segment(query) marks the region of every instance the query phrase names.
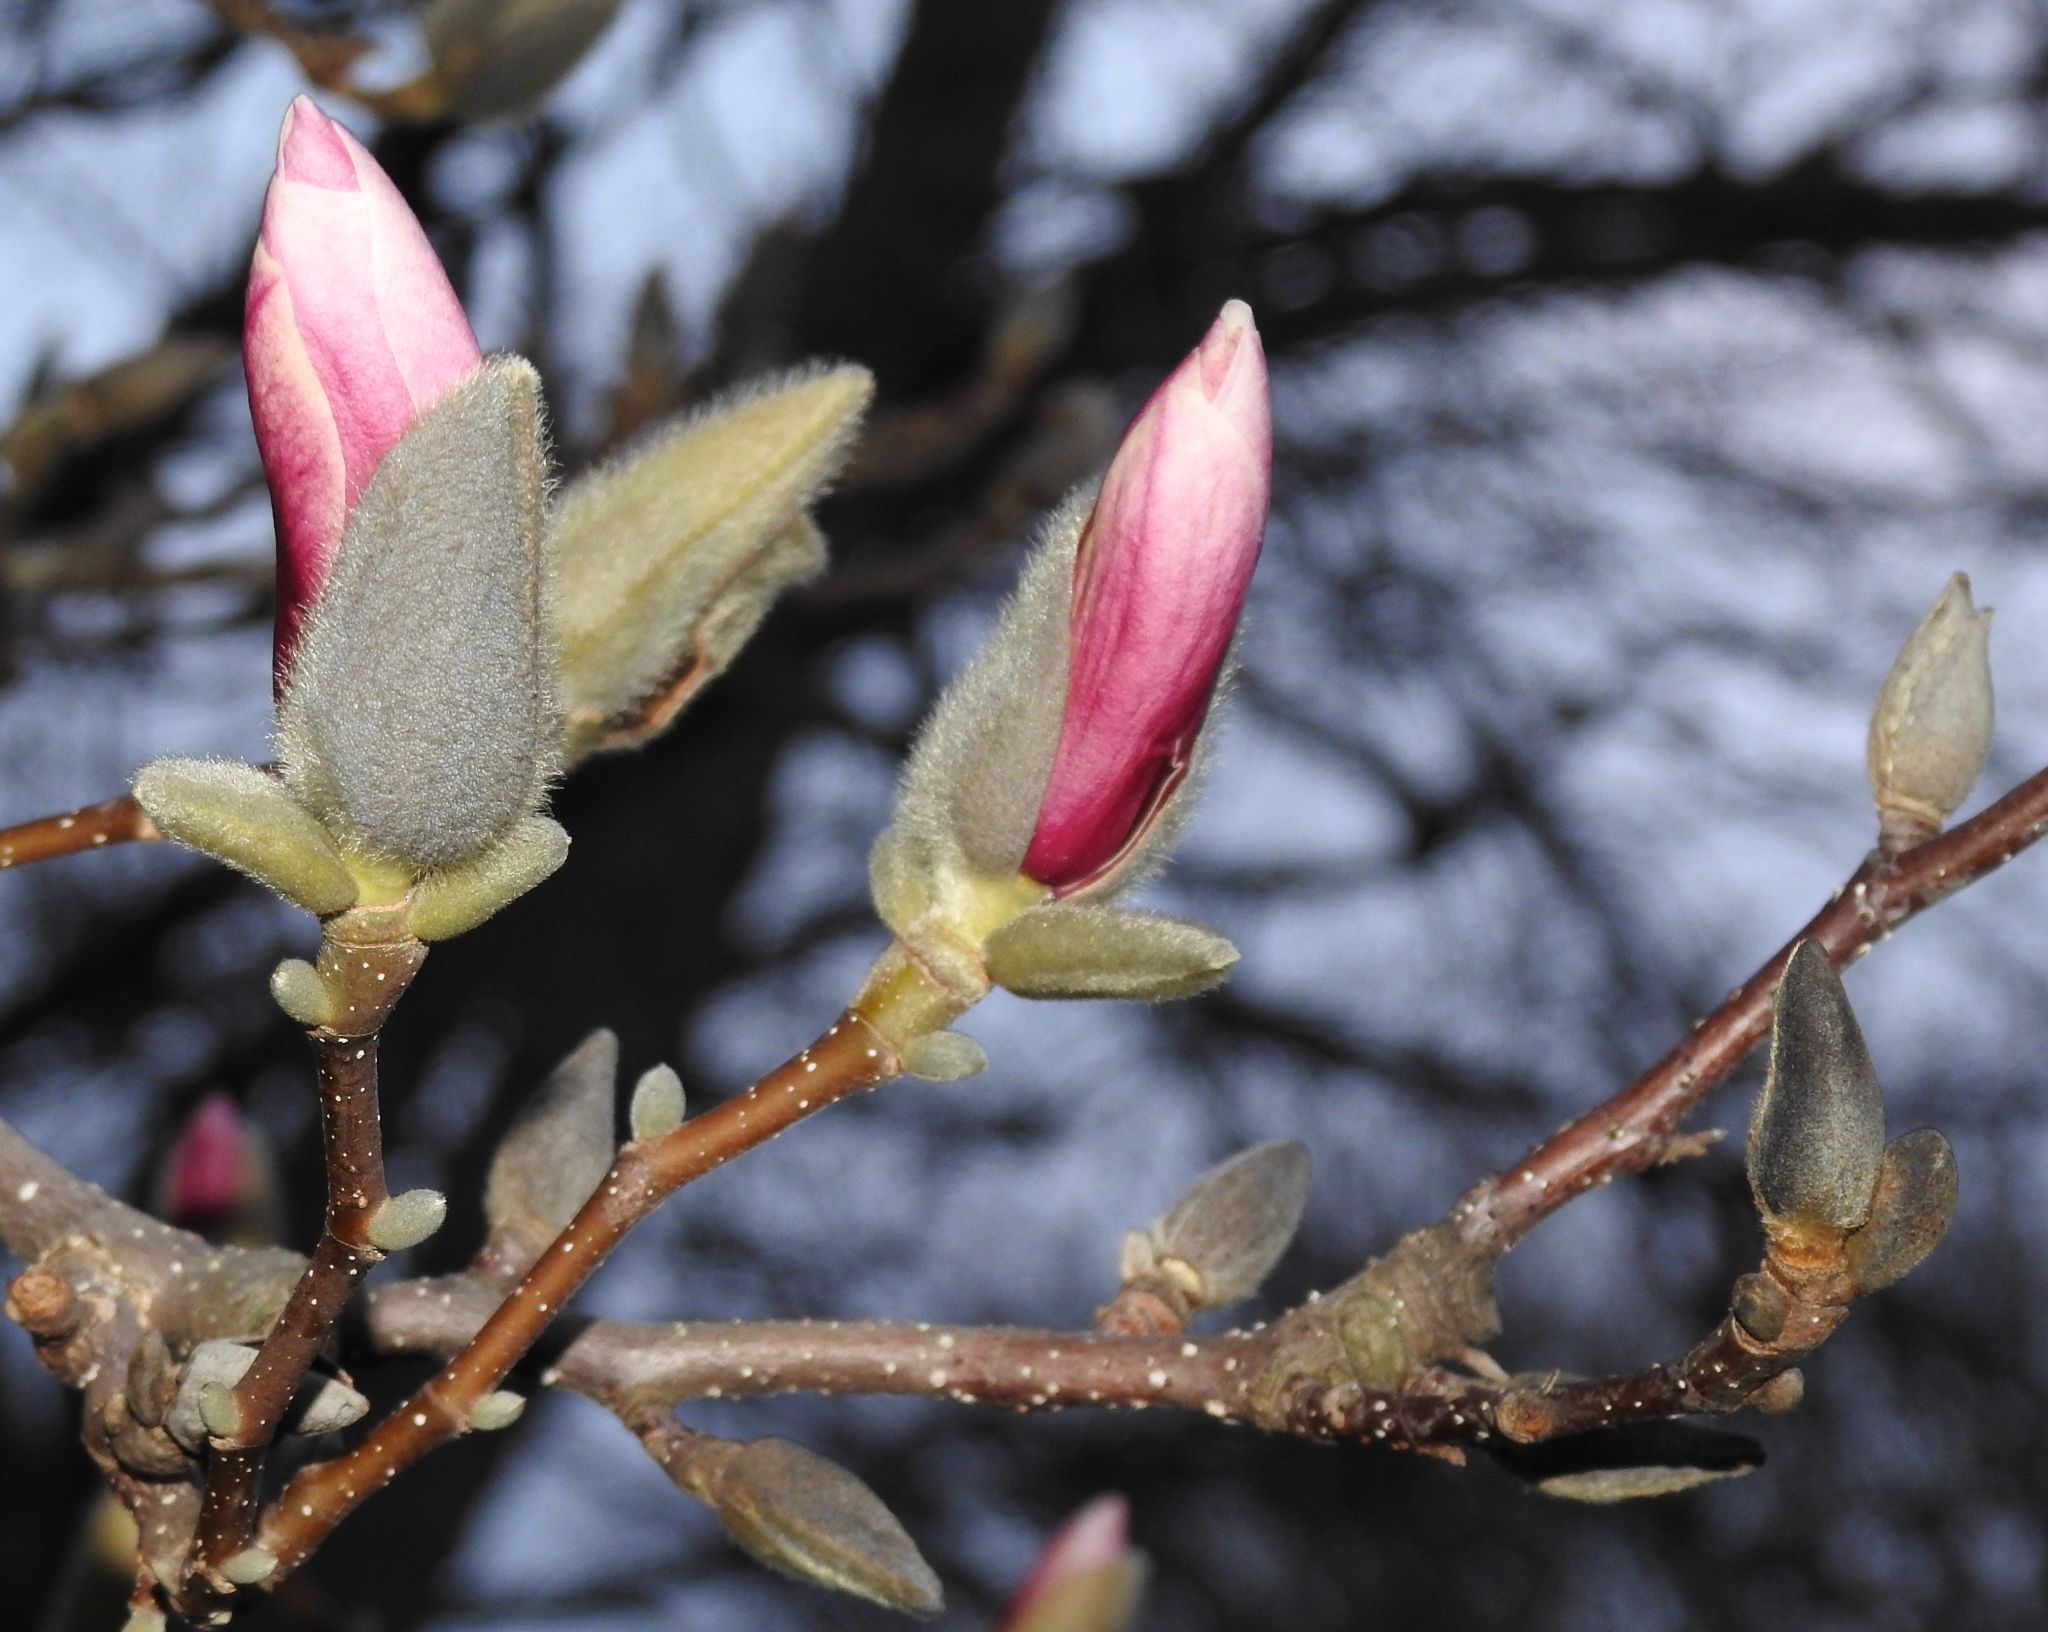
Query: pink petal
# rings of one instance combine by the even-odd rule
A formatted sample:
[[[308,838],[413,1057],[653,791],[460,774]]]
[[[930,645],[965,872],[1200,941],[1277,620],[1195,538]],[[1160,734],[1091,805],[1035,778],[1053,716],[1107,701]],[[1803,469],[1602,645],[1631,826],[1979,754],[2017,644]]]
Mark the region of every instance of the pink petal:
[[[171,1223],[193,1229],[216,1222],[232,1211],[242,1198],[245,1143],[240,1116],[232,1100],[221,1092],[205,1098],[190,1115],[170,1155],[164,1190],[166,1216]]]
[[[1072,1577],[1116,1563],[1128,1553],[1129,1502],[1119,1494],[1099,1496],[1073,1514],[1051,1538],[1018,1588],[998,1628],[999,1632],[1016,1624],[1047,1595]]]
[[[481,353],[453,292],[417,221],[392,183],[359,142],[302,96],[286,114],[251,277],[245,331],[245,360],[253,416],[278,523],[279,564],[278,668],[282,676],[302,613],[318,595],[350,508],[382,458],[424,407],[481,365]]]
[[[1060,738],[1023,871],[1064,894],[1092,882],[1142,830],[1188,764],[1228,649],[1262,540],[1269,488],[1270,430],[1263,356],[1248,309],[1233,301],[1198,347],[1160,387],[1132,425],[1113,460],[1079,546],[1071,615],[1069,674]]]

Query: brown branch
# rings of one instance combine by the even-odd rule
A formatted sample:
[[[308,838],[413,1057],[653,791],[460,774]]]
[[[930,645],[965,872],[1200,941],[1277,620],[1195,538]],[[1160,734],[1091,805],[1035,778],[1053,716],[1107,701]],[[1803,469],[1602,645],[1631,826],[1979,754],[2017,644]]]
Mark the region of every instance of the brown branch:
[[[279,1560],[280,1577],[296,1567],[362,1499],[442,1443],[466,1431],[474,1406],[506,1377],[620,1240],[668,1194],[831,1104],[900,1074],[902,1065],[890,1036],[861,1014],[851,1011],[811,1045],[739,1094],[657,1139],[626,1145],[584,1206],[512,1291],[446,1366],[350,1453],[302,1471],[281,1494],[262,1526],[259,1543]]]
[[[371,1222],[388,1197],[384,1173],[378,1098],[378,1034],[384,1020],[424,960],[425,947],[416,941],[361,945],[337,941],[331,931],[321,953],[321,969],[346,998],[352,1023],[310,1031],[321,1117],[327,1196],[322,1238],[233,1396],[233,1432],[215,1436],[207,1474],[206,1498],[192,1552],[197,1574],[210,1578],[250,1543],[258,1520],[265,1453],[297,1388],[327,1341],[359,1281],[385,1254],[370,1240]],[[225,1580],[209,1579],[214,1591],[227,1589]]]
[[[0,870],[128,841],[156,841],[163,836],[132,797],[124,795],[95,804],[0,829]]]
[[[1768,1030],[1778,979],[1794,945],[1808,937],[1821,942],[1836,965],[1846,965],[1918,913],[2001,866],[2048,832],[2048,769],[2025,781],[1965,824],[1893,858],[1873,855],[1857,869],[1837,894],[1677,1046],[1629,1086],[1541,1142],[1520,1159],[1467,1191],[1445,1219],[1463,1241],[1497,1256],[1543,1219],[1589,1188],[1666,1160],[1680,1124],[1701,1098],[1731,1073]]]

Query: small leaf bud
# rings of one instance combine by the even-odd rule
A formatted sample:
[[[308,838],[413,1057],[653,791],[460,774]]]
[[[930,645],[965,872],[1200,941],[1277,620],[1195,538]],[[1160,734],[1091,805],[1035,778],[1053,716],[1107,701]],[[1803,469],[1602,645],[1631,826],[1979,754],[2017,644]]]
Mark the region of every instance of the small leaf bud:
[[[974,1039],[958,1032],[942,1030],[925,1034],[911,1041],[904,1053],[905,1069],[910,1075],[929,1081],[952,1082],[970,1078],[985,1070],[989,1062],[986,1050]]]
[[[339,1431],[361,1420],[369,1411],[369,1402],[364,1395],[338,1378],[314,1372],[302,1379],[295,1394],[292,1412],[286,1420],[289,1431],[299,1436],[310,1437]]]
[[[430,0],[419,20],[433,65],[428,76],[435,95],[431,111],[465,121],[524,118],[576,65],[619,10],[620,0]]]
[[[1747,1333],[1761,1342],[1772,1343],[1782,1334],[1789,1309],[1787,1295],[1779,1283],[1768,1275],[1753,1272],[1738,1278],[1730,1307],[1734,1317]]]
[[[222,1564],[221,1573],[230,1582],[239,1586],[253,1585],[267,1579],[276,1569],[278,1561],[275,1555],[260,1547],[251,1546],[236,1553]]]
[[[786,1440],[764,1439],[748,1443],[720,1464],[698,1492],[713,1508],[733,1538],[758,1560],[786,1573],[915,1615],[935,1615],[943,1605],[938,1579],[896,1518],[863,1482],[835,1464]]]
[[[1193,995],[1216,985],[1239,958],[1230,941],[1203,926],[1175,918],[1092,904],[1054,903],[1024,911],[989,935],[983,950],[989,979],[1021,996],[1040,998],[1100,997],[1159,1000]]]
[[[1752,1391],[1746,1403],[1768,1414],[1784,1414],[1794,1409],[1803,1398],[1805,1386],[1802,1372],[1795,1368],[1777,1374]]]
[[[1934,1129],[1920,1129],[1904,1135],[1886,1148],[1868,1222],[1850,1237],[1845,1250],[1850,1276],[1860,1293],[1870,1293],[1894,1283],[1918,1265],[1940,1241],[1952,1219],[1958,1195],[1958,1177],[1953,1150],[1944,1136]]]
[[[445,1195],[428,1188],[416,1188],[388,1198],[371,1216],[366,1233],[370,1244],[385,1252],[396,1252],[416,1246],[428,1239],[440,1228],[448,1213]]]
[[[241,1432],[242,1412],[232,1389],[222,1383],[205,1383],[198,1389],[197,1402],[200,1418],[210,1436],[225,1440],[233,1440]]]
[[[467,1426],[474,1431],[489,1432],[502,1430],[512,1425],[522,1416],[526,1405],[525,1397],[510,1390],[498,1390],[483,1395],[470,1410]]]
[[[172,1401],[162,1420],[165,1432],[182,1448],[196,1455],[205,1450],[209,1435],[232,1438],[239,1422],[233,1390],[254,1363],[255,1349],[229,1340],[208,1340],[196,1345],[186,1359]],[[215,1427],[216,1416],[225,1427]]]
[[[629,1118],[633,1139],[648,1140],[662,1137],[683,1124],[686,1108],[685,1089],[677,1072],[665,1063],[651,1068],[638,1079],[631,1098]]]
[[[426,943],[449,939],[479,925],[550,877],[565,862],[571,839],[558,823],[545,816],[528,816],[487,849],[459,864],[427,875],[414,888],[407,921],[413,935]]]
[[[279,963],[270,977],[270,989],[274,1000],[286,1015],[309,1029],[334,1025],[345,1014],[345,1002],[313,964],[301,959],[288,959]]]
[[[1891,853],[1934,835],[1965,798],[1987,760],[1993,724],[1993,684],[1987,655],[1991,610],[1973,607],[1967,576],[1957,572],[1905,643],[1881,686],[1870,724],[1867,755],[1869,775],[1879,812],[1882,848]]]
[[[491,1164],[486,1187],[485,1211],[490,1233],[484,1255],[513,1275],[524,1271],[587,1200],[609,1167],[615,1153],[615,1116],[618,1043],[614,1033],[600,1028],[553,1068],[502,1142]]]
[[[1674,1494],[1749,1473],[1764,1461],[1763,1447],[1743,1436],[1676,1423],[1634,1424],[1566,1436],[1531,1445],[1493,1446],[1497,1459],[1510,1470],[1530,1480],[1542,1495],[1600,1505]]]
[[[1851,1231],[1867,1219],[1884,1152],[1884,1110],[1875,1070],[1836,971],[1820,943],[1806,939],[1793,950],[1779,985],[1768,1073],[1749,1129],[1748,1170],[1754,1196],[1767,1219]]]
[[[131,783],[136,800],[167,837],[211,856],[257,880],[288,900],[322,917],[343,911],[356,901],[358,887],[330,833],[274,777],[251,765],[233,761],[174,757],[155,760],[137,771]]]
[[[1215,1308],[1240,1300],[1255,1291],[1294,1237],[1308,1198],[1312,1163],[1307,1147],[1297,1141],[1277,1141],[1246,1149],[1207,1172],[1149,1229],[1150,1244],[1157,1259],[1183,1262],[1200,1278],[1195,1308]]]

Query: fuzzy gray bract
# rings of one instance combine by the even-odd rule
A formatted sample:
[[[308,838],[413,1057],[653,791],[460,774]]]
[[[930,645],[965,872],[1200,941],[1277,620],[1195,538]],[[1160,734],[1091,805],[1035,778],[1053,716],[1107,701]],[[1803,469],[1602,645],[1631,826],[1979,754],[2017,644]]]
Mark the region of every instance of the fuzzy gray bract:
[[[536,376],[521,359],[496,359],[427,410],[378,466],[350,517],[324,592],[305,626],[279,712],[278,749],[287,785],[345,841],[366,854],[400,859],[422,870],[452,864],[480,850],[536,807],[551,773],[558,739],[548,656],[544,653],[540,545],[545,467]]]

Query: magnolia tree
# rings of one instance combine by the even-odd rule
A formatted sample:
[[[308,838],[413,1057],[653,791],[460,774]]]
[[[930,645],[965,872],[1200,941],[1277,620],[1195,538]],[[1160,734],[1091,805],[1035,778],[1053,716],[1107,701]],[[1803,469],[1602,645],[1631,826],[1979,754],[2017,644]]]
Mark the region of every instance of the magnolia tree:
[[[1168,853],[1195,792],[1265,524],[1271,446],[1265,362],[1251,311],[1233,300],[1143,406],[1101,478],[1050,516],[999,624],[924,725],[870,864],[881,949],[842,1013],[761,1079],[692,1115],[676,1072],[657,1066],[630,1087],[620,1140],[615,1041],[599,1029],[555,1069],[496,1147],[475,1259],[457,1275],[377,1280],[370,1271],[448,1221],[442,1194],[387,1190],[379,1112],[379,1034],[439,941],[470,932],[573,861],[569,834],[545,813],[550,789],[590,757],[647,742],[731,661],[782,589],[819,571],[826,549],[809,511],[850,451],[872,382],[857,365],[823,365],[762,383],[655,432],[614,465],[552,488],[538,376],[518,357],[487,358],[400,193],[351,135],[302,98],[287,115],[248,286],[244,363],[276,520],[275,763],[160,758],[136,772],[132,795],[0,832],[0,867],[131,841],[176,840],[240,870],[318,920],[318,952],[271,975],[276,1006],[307,1034],[327,1175],[324,1229],[308,1254],[224,1242],[223,1217],[254,1197],[244,1133],[225,1101],[200,1108],[170,1164],[156,1220],[86,1185],[0,1123],[0,1242],[22,1262],[6,1306],[48,1371],[83,1395],[82,1442],[134,1524],[132,1630],[221,1623],[292,1576],[350,1513],[453,1440],[511,1427],[533,1388],[568,1390],[605,1408],[763,1563],[916,1614],[938,1610],[942,1589],[909,1536],[856,1475],[782,1439],[729,1440],[684,1425],[689,1401],[791,1391],[912,1394],[1035,1411],[1126,1405],[1460,1463],[1478,1451],[1555,1496],[1599,1502],[1671,1492],[1754,1467],[1753,1442],[1685,1419],[1794,1406],[1806,1364],[1857,1302],[1907,1273],[1939,1242],[1957,1198],[1950,1146],[1932,1129],[1889,1138],[1876,1076],[1835,971],[1922,909],[2005,861],[2048,828],[2048,772],[1944,833],[1984,762],[1992,726],[1986,621],[1958,576],[1904,646],[1877,700],[1868,746],[1879,842],[1839,892],[1652,1069],[1470,1189],[1347,1279],[1262,1325],[1188,1334],[1196,1316],[1246,1299],[1289,1243],[1307,1197],[1309,1153],[1294,1142],[1252,1148],[1195,1180],[1167,1213],[1127,1237],[1114,1296],[1071,1330],[845,1322],[586,1322],[523,1365],[610,1251],[675,1190],[846,1098],[903,1077],[968,1078],[986,1056],[954,1023],[997,985],[1029,998],[1181,999],[1223,981],[1237,954],[1214,930],[1127,904]],[[1492,1359],[1495,1266],[1524,1233],[1592,1187],[1710,1147],[1688,1117],[1768,1032],[1771,1063],[1747,1139],[1761,1260],[1731,1277],[1726,1313],[1689,1351],[1626,1375],[1509,1374]],[[1049,1547],[1003,1623],[1017,1632],[1109,1632],[1130,1622],[1142,1579],[1113,1496],[1085,1509]],[[381,1364],[428,1356],[440,1369],[379,1421],[356,1384]]]

